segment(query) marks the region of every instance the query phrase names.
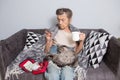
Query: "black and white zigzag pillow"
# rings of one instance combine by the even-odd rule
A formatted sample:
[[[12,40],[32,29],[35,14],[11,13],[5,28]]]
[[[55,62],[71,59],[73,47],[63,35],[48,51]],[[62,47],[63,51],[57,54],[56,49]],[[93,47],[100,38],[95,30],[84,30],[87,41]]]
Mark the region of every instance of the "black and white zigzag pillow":
[[[99,63],[100,64],[102,60],[104,55],[105,55],[109,40],[110,40],[111,36],[110,34],[106,33],[102,33],[94,31],[91,31],[88,38],[86,40],[84,46],[84,50],[83,50],[86,55],[87,55],[89,64],[90,65],[94,68],[95,68],[99,67]]]
[[[26,43],[24,47],[24,50],[30,48],[38,41],[39,41],[39,39],[40,35],[33,32],[28,32],[27,34]]]

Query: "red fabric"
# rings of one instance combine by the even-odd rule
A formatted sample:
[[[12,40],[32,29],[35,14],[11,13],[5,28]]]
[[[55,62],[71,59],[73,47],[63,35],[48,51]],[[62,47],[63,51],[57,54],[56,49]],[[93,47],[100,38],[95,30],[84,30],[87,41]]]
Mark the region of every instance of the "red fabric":
[[[38,64],[41,66],[41,67],[36,70],[33,70],[32,73],[36,75],[36,74],[40,74],[45,72],[47,68],[48,64],[48,61],[42,61],[44,62]]]
[[[25,60],[18,65],[26,72],[30,72],[24,67],[24,64],[26,64],[26,62],[31,61],[29,62],[35,63],[35,60],[33,59],[27,59]]]
[[[32,70],[32,74],[36,74],[34,75],[38,74],[41,74],[45,72],[47,68],[48,64],[48,61],[44,60],[43,62],[39,63],[40,67],[36,70]],[[27,61],[29,61],[33,63],[35,63],[35,60],[33,59],[27,59],[25,60],[18,65],[26,72],[31,72],[25,68],[24,65]]]

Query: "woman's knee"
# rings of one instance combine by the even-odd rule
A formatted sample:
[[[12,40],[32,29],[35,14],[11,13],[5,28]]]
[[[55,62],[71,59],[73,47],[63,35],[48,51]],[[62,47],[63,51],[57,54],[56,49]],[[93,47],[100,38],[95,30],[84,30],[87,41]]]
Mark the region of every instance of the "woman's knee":
[[[56,65],[56,64],[51,61],[50,61],[48,65],[47,70],[49,73],[59,73],[61,69],[61,68]]]
[[[45,76],[46,80],[60,80],[60,74],[54,73],[53,72],[51,73],[45,72]]]
[[[61,74],[61,79],[64,80],[73,80],[74,76],[74,71],[72,67],[66,66],[64,67],[63,68]]]
[[[60,70],[62,69],[57,66],[52,62],[51,61],[48,65],[47,71],[45,73],[45,78],[48,80],[59,80],[60,76],[60,72],[61,74]]]

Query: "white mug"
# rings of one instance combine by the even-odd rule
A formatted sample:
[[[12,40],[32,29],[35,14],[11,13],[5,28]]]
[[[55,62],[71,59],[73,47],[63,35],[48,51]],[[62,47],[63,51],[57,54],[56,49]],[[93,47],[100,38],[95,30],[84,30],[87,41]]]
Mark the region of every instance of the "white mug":
[[[80,39],[80,32],[76,31],[72,32],[72,37],[73,41],[79,41]]]

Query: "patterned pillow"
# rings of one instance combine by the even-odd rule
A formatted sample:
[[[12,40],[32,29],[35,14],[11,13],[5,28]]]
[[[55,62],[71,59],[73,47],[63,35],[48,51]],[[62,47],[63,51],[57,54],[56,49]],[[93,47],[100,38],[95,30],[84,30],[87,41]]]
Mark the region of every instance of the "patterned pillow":
[[[94,31],[91,31],[88,37],[85,42],[84,46],[84,50],[83,50],[86,55],[87,55],[89,64],[90,65],[95,69],[95,68],[99,67],[99,63],[100,64],[102,60],[104,55],[105,55],[108,44],[109,41],[112,36],[110,34],[106,33],[102,33]]]
[[[37,42],[38,42],[41,36],[40,34],[36,34],[36,33],[30,31],[30,32],[27,33],[26,43],[24,47],[24,50],[30,48]]]

